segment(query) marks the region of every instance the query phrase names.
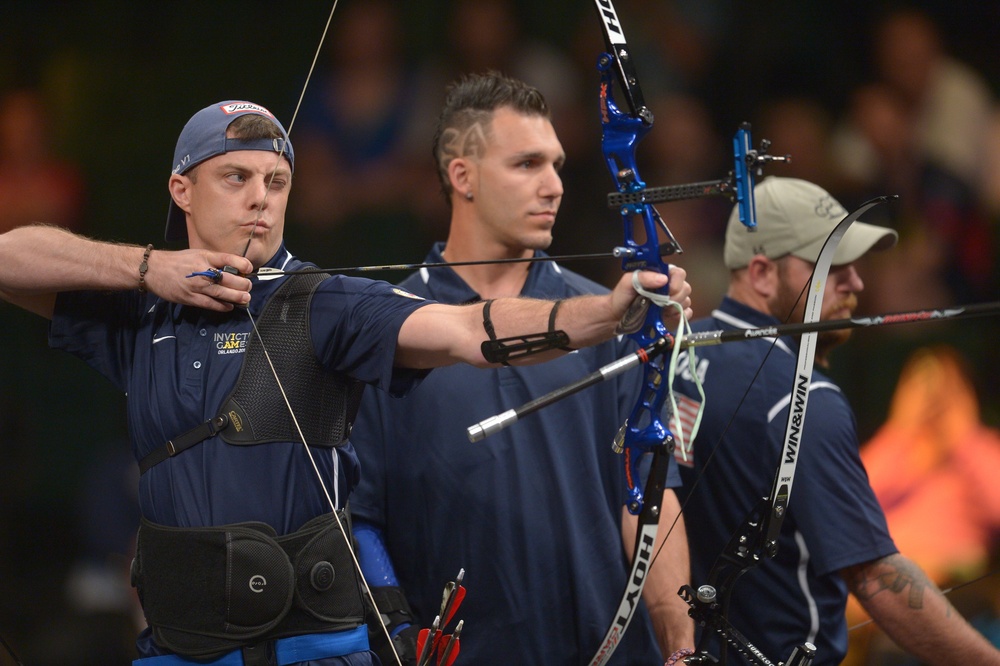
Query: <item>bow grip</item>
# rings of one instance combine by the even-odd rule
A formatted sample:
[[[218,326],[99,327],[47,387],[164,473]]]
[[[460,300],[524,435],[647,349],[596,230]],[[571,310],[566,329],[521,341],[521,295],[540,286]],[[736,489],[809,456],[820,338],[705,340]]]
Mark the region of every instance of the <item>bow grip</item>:
[[[639,437],[648,437],[657,441],[651,447],[624,444],[624,466],[628,497],[625,508],[633,515],[640,515],[646,508],[658,511],[662,494],[674,447],[674,438],[662,423],[658,421],[649,425]],[[642,476],[641,464],[648,453],[653,455],[644,490],[640,487]],[[627,422],[619,432],[629,432],[629,427]],[[648,497],[650,504],[645,503]]]
[[[672,454],[674,445],[673,435],[660,416],[663,412],[667,391],[666,380],[665,355],[652,359],[644,366],[642,394],[637,401],[629,417],[619,430],[614,443],[614,451],[623,454],[624,472],[628,495],[627,507],[630,513],[637,515],[642,511],[644,503],[644,493],[640,486],[641,473],[640,466],[644,454],[654,452]]]

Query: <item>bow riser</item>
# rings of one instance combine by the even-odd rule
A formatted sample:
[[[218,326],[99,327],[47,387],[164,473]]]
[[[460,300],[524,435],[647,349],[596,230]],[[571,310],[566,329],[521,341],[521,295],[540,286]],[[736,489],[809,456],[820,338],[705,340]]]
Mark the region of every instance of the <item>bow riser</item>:
[[[603,640],[591,662],[591,666],[603,666],[612,656],[633,617],[652,564],[660,517],[660,505],[673,446],[673,435],[661,418],[670,387],[667,378],[665,355],[660,354],[646,363],[639,398],[615,440],[615,449],[623,454],[625,480],[628,496],[626,505],[630,513],[637,514],[637,538],[632,557],[632,565],[621,602]],[[635,158],[636,146],[653,126],[653,115],[644,103],[631,56],[618,17],[611,0],[595,0],[595,6],[602,21],[605,42],[610,52],[599,55],[597,66],[600,76],[599,110],[602,126],[602,151],[616,188],[621,193],[637,193],[645,189]],[[641,201],[620,206],[624,237],[623,271],[650,270],[669,276],[670,265],[663,258],[682,251],[652,204]],[[627,336],[643,348],[670,338],[659,305],[647,302],[642,325]],[[639,464],[647,452],[653,455],[644,495],[641,485]],[[631,113],[623,113],[615,102],[613,93],[616,76],[619,89],[626,99]],[[669,295],[669,280],[657,293]],[[636,230],[641,230],[641,238],[637,238]]]
[[[639,464],[644,454],[672,442],[672,434],[660,417],[667,398],[665,358],[660,356],[645,365],[641,394],[616,440],[616,450],[624,454],[624,470],[629,498],[627,506],[631,513],[638,514],[642,511],[644,500],[640,483]],[[599,102],[602,125],[602,147],[607,165],[619,192],[634,192],[644,189],[646,185],[639,176],[635,156],[636,146],[652,127],[652,115],[647,113],[646,120],[622,113],[613,98],[614,63],[621,60],[605,52],[597,61],[601,77]],[[652,205],[642,203],[621,205],[625,252],[621,267],[627,272],[642,269],[669,274],[669,265],[663,258],[679,252],[680,248]],[[654,341],[670,336],[658,307],[648,307],[642,326],[628,336],[644,348]],[[606,32],[618,24],[607,19],[609,3],[598,3],[605,21]],[[622,85],[623,90],[637,93],[633,74],[632,86]],[[644,235],[637,240],[635,230],[640,225]],[[669,282],[660,292],[669,294]]]

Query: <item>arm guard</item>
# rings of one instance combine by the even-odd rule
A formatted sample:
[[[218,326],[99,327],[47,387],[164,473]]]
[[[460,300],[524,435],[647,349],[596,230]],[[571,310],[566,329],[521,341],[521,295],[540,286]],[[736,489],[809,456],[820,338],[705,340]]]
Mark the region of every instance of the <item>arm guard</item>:
[[[485,359],[491,363],[498,363],[507,366],[510,359],[517,359],[556,349],[571,351],[569,347],[569,338],[565,331],[554,329],[555,317],[562,300],[555,302],[550,313],[548,331],[544,333],[537,333],[497,339],[492,321],[490,317],[490,308],[493,301],[485,301],[483,311],[483,324],[490,340],[482,342],[481,351]]]

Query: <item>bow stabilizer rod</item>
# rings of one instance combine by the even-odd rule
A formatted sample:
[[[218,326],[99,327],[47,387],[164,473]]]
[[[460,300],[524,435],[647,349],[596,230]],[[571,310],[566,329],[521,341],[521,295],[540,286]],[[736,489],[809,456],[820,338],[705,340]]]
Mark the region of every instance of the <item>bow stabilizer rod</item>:
[[[674,343],[682,349],[710,346],[727,343],[828,331],[964,319],[1000,314],[1000,300],[951,307],[900,312],[861,317],[803,323],[778,324],[767,327],[706,331],[689,334],[676,343],[671,340],[662,340],[662,347],[655,344],[617,360],[570,384],[555,390],[522,406],[491,417],[467,428],[470,441],[477,442],[515,423],[520,418],[602,381],[616,376],[643,364],[644,360],[636,360],[635,356],[643,351],[648,355],[666,353]]]
[[[672,338],[668,336],[656,340],[648,346],[610,363],[576,381],[552,391],[523,405],[488,418],[467,428],[468,437],[471,442],[477,442],[517,422],[520,418],[561,400],[591,386],[616,376],[640,365],[647,363],[653,358],[668,351],[672,345]]]

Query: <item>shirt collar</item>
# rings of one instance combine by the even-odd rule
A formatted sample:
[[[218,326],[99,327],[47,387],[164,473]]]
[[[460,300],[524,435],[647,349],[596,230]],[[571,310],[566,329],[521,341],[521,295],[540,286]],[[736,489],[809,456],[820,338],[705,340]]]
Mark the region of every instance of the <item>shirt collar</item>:
[[[726,296],[720,305],[712,314],[713,318],[728,328],[762,328],[781,324],[780,320],[773,316],[760,311],[750,306]],[[798,337],[787,335],[779,338],[777,345],[788,353],[794,353],[798,348]],[[773,340],[771,337],[761,339]]]
[[[731,325],[738,328],[755,328],[774,325],[780,323],[778,319],[757,309],[729,297],[725,296],[719,307],[713,314],[714,317],[718,313],[728,315],[727,320],[731,318],[736,320]]]
[[[442,302],[459,303],[468,303],[482,300],[480,295],[471,288],[452,268],[421,268],[419,274],[432,297]],[[543,295],[554,297],[562,295],[564,288],[564,281],[561,276],[561,270],[554,261],[530,263],[528,277],[521,291],[521,295]],[[425,263],[438,263],[446,261],[443,256],[445,242],[436,242],[425,259]],[[548,256],[543,252],[536,249],[533,256],[538,257]]]

